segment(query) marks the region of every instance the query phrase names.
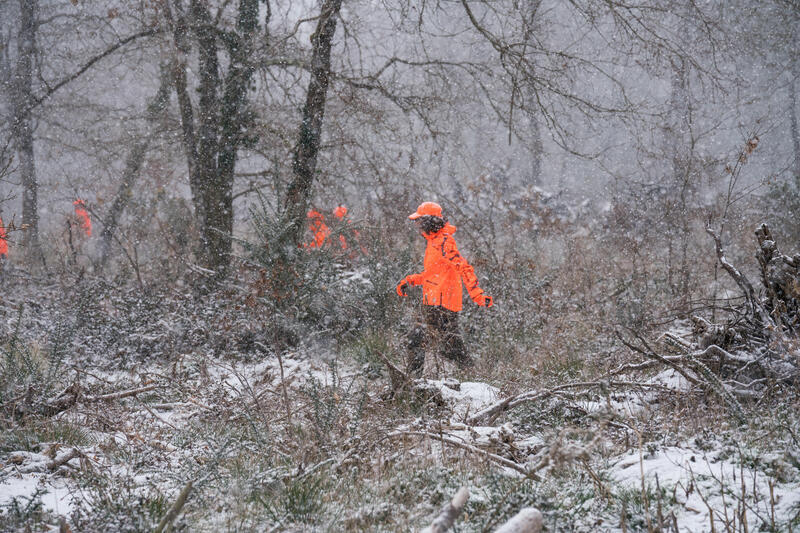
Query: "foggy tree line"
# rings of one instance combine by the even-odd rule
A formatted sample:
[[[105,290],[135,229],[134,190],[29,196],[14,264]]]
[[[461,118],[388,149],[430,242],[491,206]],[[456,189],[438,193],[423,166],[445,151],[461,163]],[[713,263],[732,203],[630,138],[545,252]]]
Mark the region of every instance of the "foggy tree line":
[[[246,217],[247,200],[260,193],[275,204],[275,217],[287,223],[287,247],[302,241],[306,212],[314,202],[348,202],[365,216],[394,215],[397,206],[415,205],[419,193],[445,195],[455,209],[474,198],[467,190],[487,174],[509,200],[538,186],[547,190],[601,191],[620,204],[627,202],[643,233],[654,232],[666,241],[669,282],[676,294],[690,294],[691,226],[709,191],[726,186],[720,169],[745,138],[760,137],[771,162],[753,173],[800,189],[800,135],[797,114],[799,4],[793,1],[739,2],[513,1],[300,1],[279,5],[269,0],[154,0],[138,2],[7,0],[2,3],[1,63],[3,115],[0,216],[17,224],[13,236],[29,268],[47,268],[44,225],[59,233],[58,209],[42,206],[85,196],[101,233],[93,258],[100,269],[122,241],[119,233],[139,222],[124,215],[148,194],[140,177],[150,161],[167,196],[187,200],[197,237],[190,247],[201,267],[224,277],[231,259],[233,237]]]

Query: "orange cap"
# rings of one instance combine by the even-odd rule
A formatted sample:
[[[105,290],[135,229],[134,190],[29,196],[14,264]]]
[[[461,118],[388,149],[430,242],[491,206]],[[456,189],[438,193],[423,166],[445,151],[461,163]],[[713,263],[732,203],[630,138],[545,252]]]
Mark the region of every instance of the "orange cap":
[[[425,202],[419,205],[415,213],[409,215],[408,219],[414,220],[420,217],[425,216],[433,216],[442,217],[442,209],[440,205],[436,203],[432,202]]]
[[[338,206],[338,207],[334,209],[333,214],[338,218],[342,218],[346,215],[348,211],[346,207],[344,206]]]

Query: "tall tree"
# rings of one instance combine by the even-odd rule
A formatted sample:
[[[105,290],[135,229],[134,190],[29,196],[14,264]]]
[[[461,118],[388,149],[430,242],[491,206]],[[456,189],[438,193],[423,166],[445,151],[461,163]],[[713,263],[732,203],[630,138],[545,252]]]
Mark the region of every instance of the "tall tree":
[[[230,261],[231,239],[233,228],[233,182],[238,153],[245,139],[248,100],[247,95],[254,69],[252,58],[258,26],[259,0],[239,0],[235,29],[228,30],[221,26],[219,16],[213,19],[206,0],[191,0],[187,6],[180,0],[174,0],[167,13],[171,27],[177,52],[174,66],[176,91],[179,103],[185,151],[187,156],[193,200],[201,232],[201,240],[199,254],[204,267],[214,271],[221,277],[225,275]],[[188,92],[187,60],[190,36],[197,44],[198,70],[198,102],[195,110]],[[227,70],[224,76],[220,76],[220,47],[228,53]],[[219,9],[224,11],[227,2]]]
[[[793,167],[795,186],[800,191],[800,127],[798,124],[798,114],[797,109],[799,104],[797,86],[800,82],[800,59],[798,52],[800,48],[800,14],[794,13],[792,24],[792,32],[790,46],[794,51],[789,60],[790,64],[789,97],[790,117],[790,123],[793,152]]]
[[[39,236],[38,191],[34,153],[32,109],[35,101],[32,84],[36,47],[38,0],[19,0],[19,20],[17,44],[17,59],[11,87],[13,114],[11,129],[17,154],[23,192],[22,197],[22,223],[24,227],[23,242],[29,261],[37,262],[43,258]]]
[[[311,73],[297,141],[294,151],[292,169],[293,179],[288,188],[285,204],[288,217],[291,224],[290,238],[295,244],[300,241],[305,222],[305,216],[310,200],[317,163],[327,92],[331,74],[331,48],[342,0],[324,0],[316,29],[311,38],[313,48],[311,62]]]

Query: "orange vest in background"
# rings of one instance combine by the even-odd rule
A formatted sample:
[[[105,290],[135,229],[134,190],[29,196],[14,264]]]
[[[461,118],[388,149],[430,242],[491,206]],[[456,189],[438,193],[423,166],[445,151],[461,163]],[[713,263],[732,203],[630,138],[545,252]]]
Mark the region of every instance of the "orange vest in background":
[[[5,227],[3,223],[2,218],[0,218],[0,256],[8,257],[8,248],[6,232]]]
[[[75,213],[80,223],[80,227],[84,230],[87,237],[91,237],[92,231],[92,226],[89,214],[85,208],[84,202],[81,200],[77,200],[73,202],[75,209]]]
[[[347,212],[347,208],[344,206],[339,206],[333,210],[334,216],[341,221],[349,223],[349,220],[345,219]],[[348,246],[347,241],[344,235],[340,233],[339,237],[340,243],[343,250],[347,250]]]
[[[321,248],[327,238],[330,234],[330,230],[324,222],[323,215],[314,209],[308,211],[307,216],[309,220],[309,228],[313,234],[313,238],[312,241],[303,245],[306,248]]]

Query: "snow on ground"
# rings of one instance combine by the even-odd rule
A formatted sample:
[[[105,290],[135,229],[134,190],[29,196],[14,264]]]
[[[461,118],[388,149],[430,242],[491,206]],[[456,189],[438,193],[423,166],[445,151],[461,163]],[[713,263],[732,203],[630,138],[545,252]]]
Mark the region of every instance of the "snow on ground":
[[[652,452],[644,451],[640,461],[639,451],[635,450],[617,459],[609,472],[612,480],[622,486],[637,491],[641,491],[642,481],[650,490],[655,491],[657,478],[659,486],[667,490],[668,496],[676,498],[673,507],[682,531],[711,531],[710,508],[713,512],[716,531],[725,531],[726,509],[729,519],[733,519],[733,511],[742,500],[743,492],[751,525],[757,523],[770,524],[774,512],[777,522],[800,513],[800,482],[796,480],[775,481],[771,491],[770,480],[760,469],[742,465],[742,458],[738,456],[727,458],[719,448],[706,452],[693,448],[684,448],[672,446]],[[781,457],[765,457],[766,466],[779,469],[783,461]]]
[[[12,473],[0,479],[0,508],[4,507],[11,503],[12,499],[16,498],[20,506],[24,508],[37,490],[46,491],[41,497],[43,509],[60,515],[69,515],[73,509],[71,490],[67,480],[44,474],[38,473],[20,474]]]
[[[119,470],[107,461],[103,449],[133,449],[144,446],[162,453],[160,462],[139,470],[143,485],[150,485],[163,471],[197,455],[202,455],[203,442],[193,442],[189,448],[179,449],[169,443],[169,435],[187,427],[193,417],[215,407],[214,391],[222,389],[228,398],[252,398],[265,389],[280,387],[282,373],[287,387],[300,387],[312,379],[324,385],[331,384],[333,377],[331,366],[323,360],[317,360],[299,355],[284,357],[280,362],[273,356],[255,362],[219,360],[189,356],[183,360],[184,368],[192,368],[189,379],[184,380],[180,385],[195,392],[181,401],[160,403],[150,399],[133,398],[114,402],[108,406],[120,415],[119,408],[128,412],[121,431],[109,433],[87,432],[100,446],[79,446],[82,452],[92,457],[96,466]],[[46,470],[46,463],[52,459],[40,453],[17,451],[6,455],[0,465],[0,508],[6,507],[15,497],[24,507],[37,490],[46,491],[41,497],[44,509],[60,515],[69,515],[73,510],[70,494],[71,480],[56,473],[25,472],[26,469]],[[131,372],[122,370],[93,372],[86,382],[92,386],[101,386],[106,390],[124,390],[137,387],[130,383],[136,374],[147,375],[149,380],[156,376],[160,384],[156,392],[170,394],[170,385],[162,380],[174,369],[154,366]],[[75,410],[62,413],[56,417],[79,424],[82,417]],[[337,380],[351,376],[351,368],[337,368]],[[78,466],[78,458],[71,460],[72,466]]]
[[[680,392],[687,392],[691,390],[692,385],[688,380],[674,369],[667,369],[647,380],[646,383],[656,385],[660,385],[668,389]]]
[[[482,382],[460,382],[450,378],[440,380],[426,380],[428,384],[440,391],[444,400],[449,404],[453,411],[453,419],[461,420],[469,414],[473,414],[493,403],[499,398],[499,389]]]
[[[296,355],[294,356],[285,356],[280,360],[274,356],[268,356],[263,360],[253,363],[214,361],[209,361],[207,365],[208,372],[215,382],[222,384],[232,392],[241,395],[243,387],[248,387],[255,383],[262,383],[275,385],[280,383],[282,374],[287,386],[298,386],[310,379],[314,379],[323,384],[328,384],[332,378],[330,365],[325,361]],[[351,374],[351,369],[345,369],[340,373],[340,377],[345,377]]]
[[[691,383],[674,369],[668,369],[642,382],[646,385],[653,385],[654,389],[638,390],[632,390],[628,392],[615,394],[602,401],[582,400],[575,404],[590,413],[596,413],[608,410],[626,417],[634,417],[638,415],[647,414],[653,404],[658,402],[658,397],[666,392],[672,391],[679,392],[687,392],[691,390]]]
[[[104,382],[103,391],[133,389],[138,375],[160,381],[155,397],[129,399],[109,405],[109,409],[126,409],[131,421],[114,432],[93,434],[96,446],[82,447],[82,451],[106,468],[119,469],[104,458],[104,450],[150,449],[161,453],[152,462],[130,473],[141,487],[163,485],[162,492],[168,492],[170,487],[161,474],[178,468],[183,462],[201,460],[208,454],[208,445],[198,440],[184,446],[169,437],[189,425],[194,417],[217,407],[227,399],[251,400],[266,391],[279,393],[282,383],[295,390],[312,381],[326,385],[335,380],[354,378],[357,371],[347,367],[335,368],[322,357],[295,353],[278,360],[274,355],[254,361],[228,361],[198,356],[186,356],[180,364],[183,368],[153,366],[135,371],[96,372],[97,380],[92,386]],[[717,531],[725,531],[725,511],[732,513],[741,497],[743,472],[748,514],[752,524],[771,521],[773,510],[779,524],[800,513],[800,479],[795,475],[766,477],[765,472],[775,473],[787,462],[782,456],[762,457],[758,466],[741,468],[740,453],[724,453],[729,448],[715,441],[705,452],[698,446],[654,448],[643,451],[641,462],[638,450],[606,459],[606,468],[598,467],[612,494],[641,492],[642,477],[649,492],[655,493],[656,480],[665,493],[665,514],[675,512],[681,531],[710,531],[712,508]],[[516,434],[512,423],[496,426],[466,426],[463,420],[501,399],[499,388],[480,382],[459,382],[451,378],[419,380],[428,388],[437,391],[447,406],[449,422],[443,427],[448,437],[522,464],[541,451],[545,443],[539,434]],[[22,504],[40,489],[48,492],[41,498],[44,509],[60,515],[69,515],[73,508],[70,488],[74,482],[58,473],[23,473],[24,467],[49,460],[44,454],[14,451],[0,467],[0,507],[5,507],[14,498],[23,498]],[[579,405],[590,412],[610,409],[630,415],[643,412],[650,401],[669,390],[686,391],[691,385],[671,368],[651,378],[646,382],[659,388],[612,395],[607,401],[583,402]],[[417,453],[436,458],[448,455],[439,452],[445,444],[429,439],[427,445],[419,448]],[[589,506],[580,506],[590,515],[579,519],[593,520],[607,511]],[[182,377],[180,395],[169,383],[170,372]],[[79,423],[80,408],[59,416]],[[509,476],[519,476],[518,472],[499,466]],[[413,426],[400,426],[398,430],[415,430]],[[15,454],[19,455],[15,463],[10,461]]]

